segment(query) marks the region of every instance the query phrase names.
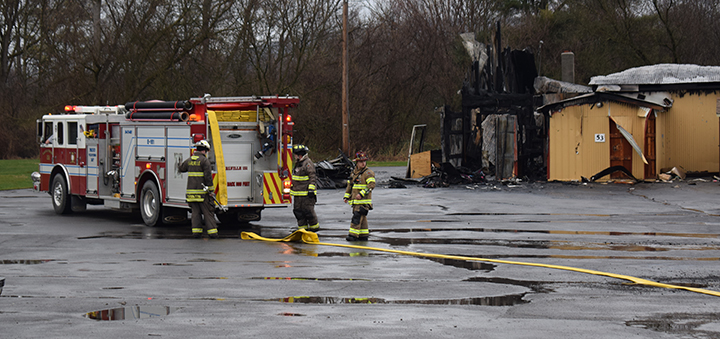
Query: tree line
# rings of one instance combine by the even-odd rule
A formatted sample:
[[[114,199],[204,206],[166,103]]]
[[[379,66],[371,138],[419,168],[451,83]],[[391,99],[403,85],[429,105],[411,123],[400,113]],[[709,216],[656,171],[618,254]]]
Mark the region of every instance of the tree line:
[[[60,112],[65,104],[95,105],[118,104],[138,100],[181,100],[209,93],[214,96],[297,95],[302,102],[294,117],[296,124],[295,141],[307,144],[317,155],[334,156],[341,144],[342,0],[0,0],[0,146],[0,159],[36,157],[35,121],[45,113]],[[560,54],[567,50],[575,52],[577,83],[586,84],[591,76],[609,74],[632,67],[661,63],[720,64],[720,0],[350,0],[349,22],[350,136],[352,150],[364,149],[376,157],[401,157],[406,151],[413,124],[429,124],[430,147],[438,148],[439,120],[434,108],[445,105],[460,111],[460,90],[472,63],[463,45],[460,33],[473,32],[477,40],[491,46],[499,22],[504,47],[532,50],[540,75],[560,79]]]

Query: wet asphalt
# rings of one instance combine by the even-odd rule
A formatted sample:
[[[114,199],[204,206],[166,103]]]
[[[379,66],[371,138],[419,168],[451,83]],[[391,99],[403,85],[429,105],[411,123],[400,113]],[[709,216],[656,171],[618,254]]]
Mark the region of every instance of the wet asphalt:
[[[310,244],[240,240],[240,232],[249,231],[271,238],[281,238],[291,233],[295,221],[290,208],[265,209],[262,220],[245,227],[221,224],[219,240],[191,239],[189,223],[151,228],[144,226],[139,216],[95,206],[69,216],[54,215],[49,195],[28,190],[0,191],[0,286],[0,338],[156,337],[381,338],[409,337],[498,338],[720,338],[720,297],[688,291],[645,286],[610,277],[549,268],[478,261],[421,257],[363,249]],[[623,184],[522,182],[506,185],[496,182],[432,188],[405,182],[406,188],[387,188],[392,176],[403,177],[405,168],[375,168],[379,184],[373,195],[375,206],[368,217],[371,231],[370,241],[356,244],[386,249],[575,267],[637,277],[658,282],[720,291],[718,264],[720,260],[720,185],[709,178],[660,183]],[[321,224],[320,242],[344,244],[351,215],[349,207],[342,203],[343,190],[320,190],[316,209]]]

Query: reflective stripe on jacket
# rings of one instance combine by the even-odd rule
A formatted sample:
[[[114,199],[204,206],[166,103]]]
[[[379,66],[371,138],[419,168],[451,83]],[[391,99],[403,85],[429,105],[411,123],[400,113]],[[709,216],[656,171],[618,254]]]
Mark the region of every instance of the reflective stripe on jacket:
[[[291,196],[307,196],[310,191],[316,194],[316,175],[314,163],[312,161],[306,154],[300,160],[295,163],[292,173],[292,184],[290,192]]]
[[[355,169],[352,173],[347,185],[345,195],[344,193],[344,198],[349,200],[349,204],[354,205],[372,205],[372,191],[375,187],[376,183],[374,172],[366,167],[361,170]],[[361,199],[356,199],[357,194],[361,194]]]
[[[207,193],[203,188],[203,184],[209,188],[209,192],[213,192],[214,190],[211,167],[211,164],[204,154],[200,153],[196,153],[184,161],[179,167],[180,172],[188,172],[188,177],[186,191],[186,202],[203,202]]]

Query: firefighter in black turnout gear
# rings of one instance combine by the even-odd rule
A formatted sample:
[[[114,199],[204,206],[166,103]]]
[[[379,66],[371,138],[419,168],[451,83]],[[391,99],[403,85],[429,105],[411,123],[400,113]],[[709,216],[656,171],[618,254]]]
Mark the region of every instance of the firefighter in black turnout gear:
[[[319,225],[314,208],[317,200],[316,175],[314,163],[308,156],[308,148],[301,144],[293,145],[293,150],[294,164],[292,172],[292,184],[290,194],[294,197],[293,212],[296,218],[299,229],[306,229],[310,231],[319,231]]]
[[[205,140],[201,140],[195,144],[196,150],[192,156],[179,165],[180,172],[187,172],[188,176],[186,192],[186,201],[191,208],[192,233],[196,238],[200,238],[203,232],[202,217],[204,215],[205,225],[205,229],[210,238],[218,238],[218,232],[215,220],[213,198],[210,194],[214,195],[214,188],[210,161],[205,157],[210,148],[209,143]]]

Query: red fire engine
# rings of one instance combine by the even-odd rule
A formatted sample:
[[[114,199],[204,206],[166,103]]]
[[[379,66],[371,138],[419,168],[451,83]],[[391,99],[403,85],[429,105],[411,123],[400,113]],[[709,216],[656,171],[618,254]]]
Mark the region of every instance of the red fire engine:
[[[158,101],[132,102],[115,106],[66,106],[64,114],[48,114],[38,121],[38,138],[41,143],[39,173],[33,173],[34,189],[50,193],[55,213],[66,214],[85,210],[87,204],[98,205],[124,210],[139,210],[145,224],[151,226],[186,218],[188,209],[185,197],[187,174],[179,172],[178,165],[190,156],[194,142],[207,139],[212,148],[208,155],[213,167],[214,186],[218,204],[217,217],[223,223],[259,221],[264,207],[287,206],[291,203],[289,192],[290,184],[292,133],[293,123],[289,112],[300,103],[297,97],[215,97],[206,96],[185,101]]]

